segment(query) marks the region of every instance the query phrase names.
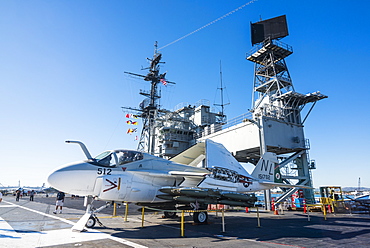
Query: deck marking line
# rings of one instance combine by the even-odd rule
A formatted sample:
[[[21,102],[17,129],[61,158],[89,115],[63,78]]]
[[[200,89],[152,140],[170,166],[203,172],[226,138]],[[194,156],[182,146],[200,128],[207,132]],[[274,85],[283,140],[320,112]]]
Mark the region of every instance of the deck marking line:
[[[35,213],[48,217],[56,219],[64,222],[71,225],[72,225],[76,224],[73,222],[60,217],[56,217],[58,216],[48,214],[35,210],[19,205],[9,202],[5,201],[5,202],[18,207]]]
[[[98,231],[92,229],[88,229],[87,228],[88,232],[81,233],[77,233],[77,234],[81,234],[81,236],[85,234],[91,233],[100,234],[104,237],[115,241],[132,247],[137,248],[149,248],[147,247],[121,238],[110,236],[112,235],[108,234]],[[19,207],[26,210],[42,215],[59,220],[68,224],[74,225],[76,223],[63,218],[48,214],[35,210],[19,205],[9,202],[5,201],[3,201],[14,206],[15,207]],[[45,231],[42,233],[48,233],[51,231]],[[102,238],[98,238],[96,239],[100,239]],[[72,231],[69,232],[73,233]],[[66,229],[69,230],[71,229]]]

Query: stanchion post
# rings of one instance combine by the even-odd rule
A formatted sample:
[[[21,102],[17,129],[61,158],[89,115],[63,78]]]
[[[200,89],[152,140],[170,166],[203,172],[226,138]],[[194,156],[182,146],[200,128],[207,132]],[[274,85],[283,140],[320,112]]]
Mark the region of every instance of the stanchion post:
[[[281,214],[284,215],[284,206],[285,205],[281,204],[279,206],[281,209]]]
[[[328,220],[326,218],[326,207],[324,203],[323,208],[324,220]]]
[[[181,213],[181,237],[184,237],[184,212],[186,211],[182,210]]]
[[[128,202],[124,203],[126,204],[125,212],[124,221],[127,222],[128,212]]]
[[[117,216],[117,205],[115,202],[113,205],[113,216]]]
[[[224,214],[224,209],[222,209],[222,230],[223,234],[225,231],[225,227]]]
[[[260,222],[259,208],[257,206],[257,214],[258,226],[256,226],[260,228],[261,227]]]
[[[142,229],[144,226],[144,218],[145,208],[143,205],[142,210]]]
[[[307,205],[307,211],[308,221],[310,221],[310,207],[311,206]]]

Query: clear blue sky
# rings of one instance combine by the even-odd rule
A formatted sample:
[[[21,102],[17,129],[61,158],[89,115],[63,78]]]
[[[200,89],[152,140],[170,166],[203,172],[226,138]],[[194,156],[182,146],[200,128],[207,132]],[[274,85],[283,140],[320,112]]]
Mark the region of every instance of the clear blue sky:
[[[126,134],[127,127],[120,106],[138,106],[142,98],[138,93],[140,89],[148,89],[148,83],[125,75],[124,71],[143,73],[140,69],[148,65],[145,58],[153,56],[153,43],[158,40],[159,48],[197,29],[247,2],[249,0],[159,1],[94,1],[90,0],[32,1],[0,1],[0,111],[1,115],[0,128],[0,183],[4,185],[17,185],[19,179],[24,186],[38,186],[45,182],[49,172],[62,164],[83,159],[84,155],[78,146],[63,143],[68,139],[84,141],[94,156],[105,149],[124,148],[135,148],[137,143],[132,136]],[[330,98],[318,102],[305,124],[305,133],[311,144],[310,157],[316,160],[317,168],[313,173],[315,186],[328,185],[356,186],[360,176],[362,185],[370,187],[370,163],[366,156],[370,150],[369,113],[370,106],[367,95],[370,90],[367,76],[368,71],[370,28],[368,17],[370,2],[365,0],[351,1],[283,1],[259,0],[222,20],[162,50],[164,64],[161,71],[167,71],[167,79],[176,82],[175,86],[162,87],[162,106],[169,109],[182,102],[194,103],[200,99],[209,99],[212,103],[217,102],[216,89],[219,85],[219,61],[222,61],[223,77],[230,103],[226,110],[229,119],[247,112],[251,105],[253,74],[253,63],[246,60],[245,55],[251,48],[249,23],[286,14],[290,35],[282,40],[294,47],[294,52],[286,61],[297,92],[307,93],[319,90]]]

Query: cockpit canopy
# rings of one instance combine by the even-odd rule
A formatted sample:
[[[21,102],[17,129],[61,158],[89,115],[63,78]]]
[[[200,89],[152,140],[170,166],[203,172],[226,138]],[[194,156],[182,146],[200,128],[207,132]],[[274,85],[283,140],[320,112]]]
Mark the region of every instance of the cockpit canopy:
[[[98,155],[94,158],[93,159],[92,163],[99,166],[110,167],[115,167],[118,165],[122,165],[128,163],[129,163],[143,159],[143,155],[141,152],[128,150],[115,150],[113,151],[106,151]]]

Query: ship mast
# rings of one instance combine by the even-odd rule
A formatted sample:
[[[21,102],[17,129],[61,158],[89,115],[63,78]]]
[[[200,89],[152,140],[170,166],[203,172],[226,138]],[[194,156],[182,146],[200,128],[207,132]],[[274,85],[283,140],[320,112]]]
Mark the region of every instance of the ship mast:
[[[222,69],[222,65],[220,60],[220,88],[216,88],[219,90],[220,90],[221,100],[221,104],[213,104],[216,106],[220,106],[221,108],[221,112],[218,116],[217,114],[218,122],[218,123],[223,124],[227,123],[226,122],[226,115],[224,114],[224,110],[225,106],[230,104],[229,102],[225,104],[224,103],[224,92],[225,87],[223,87],[223,82]]]
[[[155,41],[154,48],[154,53],[152,58],[147,58],[150,62],[150,67],[144,69],[150,70],[146,75],[142,75],[134,73],[128,72],[124,72],[124,73],[136,76],[141,77],[146,81],[151,82],[151,87],[150,91],[140,90],[140,94],[146,97],[139,105],[139,109],[135,108],[127,107],[122,108],[132,110],[139,112],[139,117],[141,117],[143,121],[143,127],[137,149],[140,151],[146,152],[150,154],[154,154],[155,138],[155,127],[158,114],[161,111],[158,102],[161,97],[158,91],[158,84],[161,83],[165,85],[169,83],[170,84],[176,84],[166,80],[165,77],[166,73],[160,74],[160,64],[166,62],[161,62],[162,54],[158,50],[158,45]]]

